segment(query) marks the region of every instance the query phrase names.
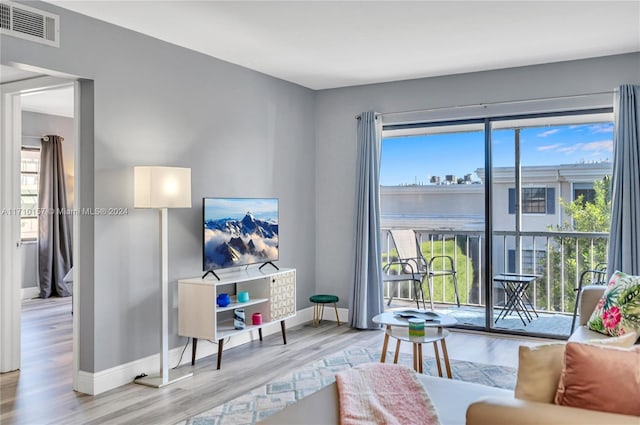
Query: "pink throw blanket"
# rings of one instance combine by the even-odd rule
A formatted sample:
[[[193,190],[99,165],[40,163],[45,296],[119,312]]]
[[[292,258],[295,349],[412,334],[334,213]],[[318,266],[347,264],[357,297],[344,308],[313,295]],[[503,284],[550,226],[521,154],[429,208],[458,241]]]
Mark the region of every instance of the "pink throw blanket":
[[[438,425],[439,421],[435,410],[424,388],[420,383],[412,370],[400,365],[380,363],[370,363],[361,365],[337,374],[336,379],[339,394],[340,420],[340,425],[383,425]]]

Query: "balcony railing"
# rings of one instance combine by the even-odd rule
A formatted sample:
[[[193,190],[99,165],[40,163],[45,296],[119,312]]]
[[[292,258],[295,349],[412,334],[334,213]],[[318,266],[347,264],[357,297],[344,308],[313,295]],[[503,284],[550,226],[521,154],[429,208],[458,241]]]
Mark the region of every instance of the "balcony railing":
[[[554,313],[573,313],[579,279],[582,271],[593,268],[599,263],[606,262],[608,233],[563,232],[559,231],[533,232],[493,231],[493,273],[508,272],[534,273],[540,276],[534,285],[527,289],[529,297],[536,311]],[[487,286],[483,280],[487,257],[484,251],[484,231],[475,231],[415,229],[425,258],[440,255],[451,255],[456,265],[461,303],[471,306],[484,306],[484,296]],[[451,277],[436,277],[434,281],[434,302],[448,304],[456,302]],[[385,287],[385,296],[389,296],[394,289],[394,298],[413,299],[413,286],[407,281],[407,285]],[[383,265],[397,255],[388,229],[383,229]],[[505,296],[500,288],[490,285],[493,291],[494,304],[499,305]],[[425,297],[429,296],[425,285]]]

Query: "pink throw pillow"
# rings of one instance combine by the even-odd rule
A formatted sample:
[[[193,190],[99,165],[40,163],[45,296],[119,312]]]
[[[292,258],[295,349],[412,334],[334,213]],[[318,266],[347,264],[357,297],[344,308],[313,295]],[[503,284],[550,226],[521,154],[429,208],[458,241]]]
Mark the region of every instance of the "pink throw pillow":
[[[627,349],[609,346],[585,344],[569,342],[566,346],[565,353],[565,364],[559,384],[555,399],[556,404],[621,414],[640,416],[640,345]]]

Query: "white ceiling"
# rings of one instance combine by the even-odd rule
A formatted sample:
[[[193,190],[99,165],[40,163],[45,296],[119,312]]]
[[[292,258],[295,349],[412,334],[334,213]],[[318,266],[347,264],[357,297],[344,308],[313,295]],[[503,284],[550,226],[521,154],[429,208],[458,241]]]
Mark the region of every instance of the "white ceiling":
[[[42,75],[32,72],[26,71],[8,66],[0,65],[0,84],[3,83],[13,82],[36,77]]]
[[[252,69],[314,89],[321,89],[493,69],[640,51],[640,1],[304,1],[84,1],[52,0],[51,3]]]
[[[74,118],[74,91],[73,86],[67,86],[65,87],[52,89],[31,93],[21,95],[22,110],[27,111]]]
[[[58,88],[34,92],[21,95],[21,104],[22,110],[27,111],[74,118],[74,92],[72,86]],[[40,74],[4,65],[0,65],[0,84],[9,83],[33,78],[43,76]]]

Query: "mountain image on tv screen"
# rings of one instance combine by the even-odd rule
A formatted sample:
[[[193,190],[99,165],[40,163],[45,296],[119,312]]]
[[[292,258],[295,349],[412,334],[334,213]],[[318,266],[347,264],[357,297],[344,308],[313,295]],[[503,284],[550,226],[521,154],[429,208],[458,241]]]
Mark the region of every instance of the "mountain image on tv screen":
[[[209,270],[274,261],[278,259],[278,199],[274,198],[204,198],[203,203],[204,234],[203,243],[203,270]]]

